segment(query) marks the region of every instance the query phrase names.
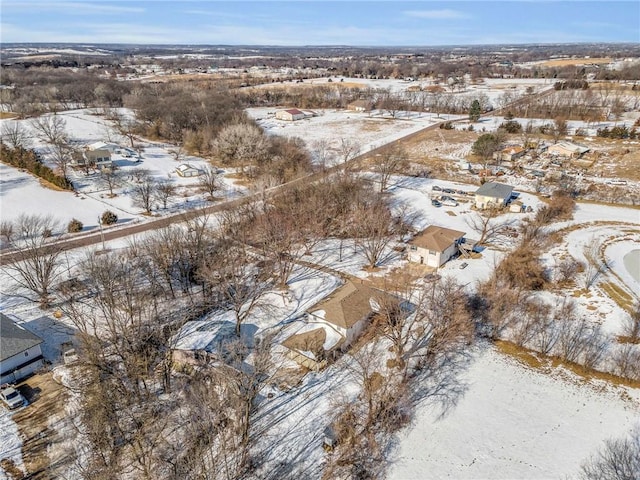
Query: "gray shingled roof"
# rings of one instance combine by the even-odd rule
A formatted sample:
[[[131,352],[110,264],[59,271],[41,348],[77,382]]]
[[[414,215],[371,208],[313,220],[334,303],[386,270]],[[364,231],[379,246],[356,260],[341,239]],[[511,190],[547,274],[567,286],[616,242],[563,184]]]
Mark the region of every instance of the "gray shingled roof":
[[[494,198],[508,199],[510,197],[514,187],[508,185],[495,182],[487,182],[482,185],[475,193],[482,196]]]
[[[0,313],[0,361],[9,358],[43,342],[39,337],[19,326],[4,314]]]

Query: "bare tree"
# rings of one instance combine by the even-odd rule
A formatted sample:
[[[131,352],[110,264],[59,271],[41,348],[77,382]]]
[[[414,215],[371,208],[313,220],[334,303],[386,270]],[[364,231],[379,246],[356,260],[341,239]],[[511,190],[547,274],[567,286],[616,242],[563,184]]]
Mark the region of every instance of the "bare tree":
[[[110,197],[114,197],[114,189],[122,185],[124,179],[122,173],[114,166],[110,167],[112,168],[101,169],[98,181],[101,186],[108,188]]]
[[[345,138],[341,138],[338,148],[338,154],[339,158],[343,165],[344,171],[346,171],[348,163],[352,160],[357,157],[361,149],[361,145],[356,141],[351,139]]]
[[[581,479],[586,480],[632,480],[640,478],[640,429],[635,428],[629,437],[618,439],[607,440],[603,449],[583,465],[581,469]]]
[[[373,161],[373,170],[379,176],[380,190],[381,193],[387,190],[391,176],[402,172],[408,164],[406,151],[400,146],[396,145],[384,150],[381,154],[374,156]]]
[[[58,227],[51,216],[21,215],[14,224],[14,230],[18,234],[11,240],[11,244],[16,250],[16,261],[6,265],[5,270],[18,286],[36,295],[36,299],[32,299],[25,295],[21,295],[33,301],[39,301],[41,308],[45,308],[50,305],[52,291],[62,272],[61,269],[62,265],[61,258],[62,249],[59,244],[49,238]]]
[[[1,141],[14,149],[23,148],[28,148],[30,141],[30,135],[20,122],[16,121],[7,121],[2,124],[1,137]]]
[[[198,274],[234,313],[236,324],[236,335],[240,337],[242,324],[254,310],[264,308],[262,301],[263,296],[272,288],[271,275],[270,271],[262,266],[258,266],[255,258],[250,255],[246,246],[233,242],[220,243],[215,254],[206,257]]]
[[[203,168],[199,180],[198,184],[201,190],[209,195],[211,201],[215,198],[215,194],[220,188],[220,182],[219,177],[215,168],[210,166],[206,166],[208,167]]]
[[[329,166],[331,165],[334,155],[330,148],[329,140],[324,139],[313,141],[312,145],[313,157],[320,166],[323,171]]]
[[[30,122],[31,126],[35,131],[37,137],[48,144],[53,145],[60,143],[68,143],[68,137],[66,131],[66,121],[62,116],[55,114],[53,115],[44,115],[34,118]]]
[[[134,205],[144,209],[147,214],[150,214],[153,206],[153,200],[155,199],[155,195],[157,183],[148,173],[141,176],[140,180],[134,185],[132,189]]]
[[[481,244],[492,241],[496,236],[501,234],[508,228],[510,224],[515,222],[505,219],[499,220],[500,210],[496,208],[488,208],[478,212],[473,213],[465,217],[465,223],[476,233],[480,236],[477,243]]]
[[[387,247],[391,242],[393,238],[394,219],[387,205],[379,199],[373,199],[372,201],[359,204],[354,215],[355,220],[351,228],[354,236],[364,255],[368,262],[370,268],[376,267],[383,257]]]
[[[182,160],[186,153],[182,144],[179,144],[169,150],[170,153],[172,158],[177,162],[183,161]]]
[[[254,125],[248,124],[235,124],[223,128],[216,139],[214,145],[214,149],[218,158],[225,164],[238,165],[243,169],[248,164],[254,164],[263,161],[268,153],[269,146],[269,142],[260,128]]]
[[[157,183],[155,190],[155,195],[158,200],[162,203],[163,209],[167,209],[167,203],[171,198],[175,196],[176,192],[176,188],[174,184],[167,180],[162,180]]]
[[[632,342],[636,343],[640,343],[640,301],[636,301],[624,325],[624,333],[627,338]]]
[[[138,127],[138,123],[135,119],[130,117],[123,114],[115,114],[112,119],[114,123],[114,126],[118,133],[129,140],[131,149],[135,148],[135,133]]]

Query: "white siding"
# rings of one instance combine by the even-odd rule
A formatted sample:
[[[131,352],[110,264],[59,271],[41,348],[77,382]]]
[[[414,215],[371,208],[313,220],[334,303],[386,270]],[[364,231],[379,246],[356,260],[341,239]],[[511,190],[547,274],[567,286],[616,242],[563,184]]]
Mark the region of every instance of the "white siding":
[[[33,373],[43,367],[43,361],[41,360],[32,363],[12,373],[7,373],[12,371],[17,367],[28,362],[33,359],[42,355],[41,348],[39,344],[25,351],[4,360],[0,363],[0,383],[13,382]]]

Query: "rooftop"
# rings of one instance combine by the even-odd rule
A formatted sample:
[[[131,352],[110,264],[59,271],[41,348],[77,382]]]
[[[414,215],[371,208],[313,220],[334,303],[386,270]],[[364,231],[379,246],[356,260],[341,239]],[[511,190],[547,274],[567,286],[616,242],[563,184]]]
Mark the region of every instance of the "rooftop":
[[[345,285],[337,290],[331,295],[307,311],[312,314],[320,310],[325,312],[324,317],[325,321],[344,328],[350,328],[377,309],[377,304],[385,298],[396,298],[380,290],[369,287],[361,283],[357,283],[352,281],[347,281]]]
[[[464,236],[465,232],[458,231],[442,227],[431,225],[414,237],[410,243],[418,247],[440,252],[442,252],[458,239]]]
[[[4,314],[0,313],[0,360],[4,360],[14,356],[31,348],[42,343],[42,339],[17,324]]]
[[[486,182],[475,192],[477,196],[478,195],[494,198],[498,198],[505,199],[510,197],[513,190],[512,186],[495,182]]]

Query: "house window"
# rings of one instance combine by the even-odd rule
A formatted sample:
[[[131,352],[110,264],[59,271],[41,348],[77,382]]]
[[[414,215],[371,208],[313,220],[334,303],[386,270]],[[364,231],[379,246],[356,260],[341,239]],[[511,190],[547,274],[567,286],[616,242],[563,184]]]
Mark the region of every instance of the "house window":
[[[435,256],[435,254],[436,256],[438,252],[436,251],[429,250],[429,255]]]
[[[417,247],[415,245],[411,245],[410,248],[410,250],[415,251],[417,250]]]

